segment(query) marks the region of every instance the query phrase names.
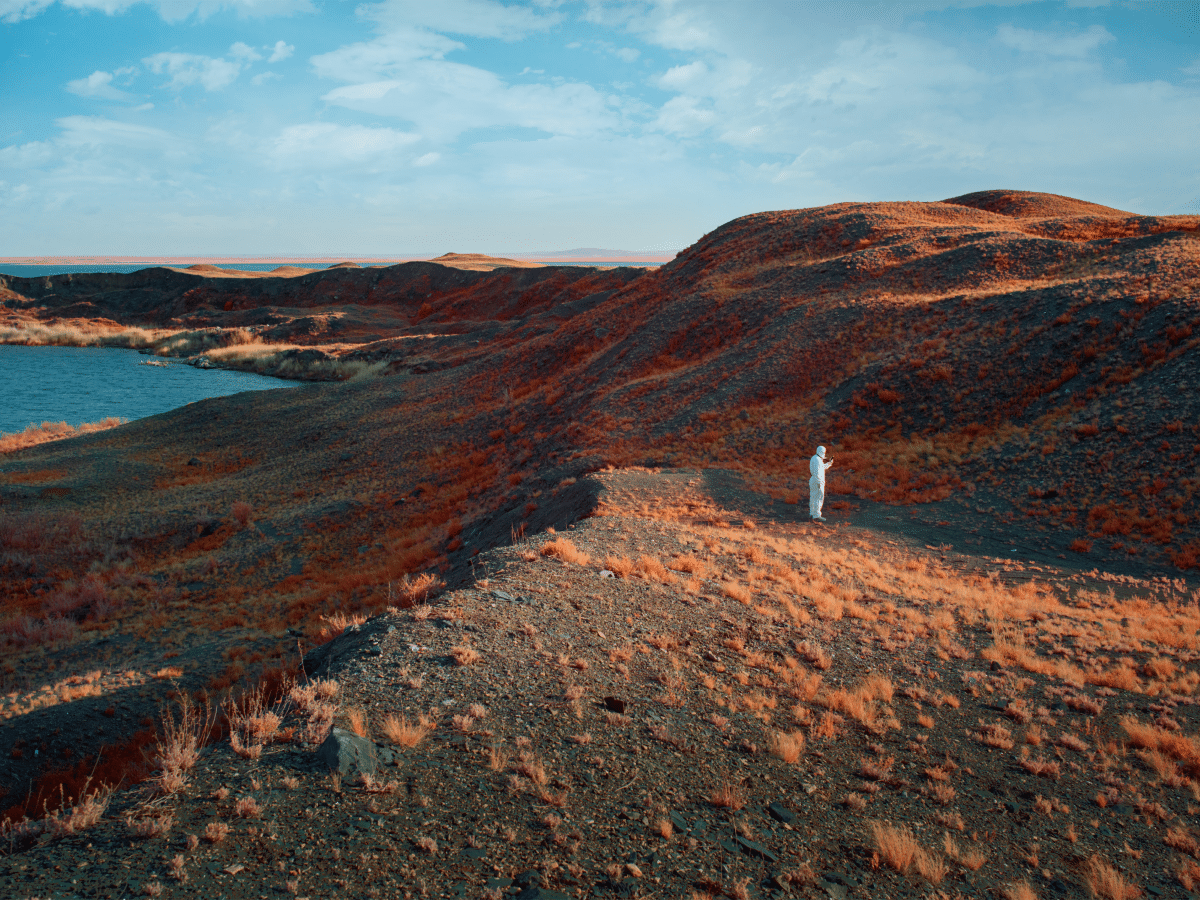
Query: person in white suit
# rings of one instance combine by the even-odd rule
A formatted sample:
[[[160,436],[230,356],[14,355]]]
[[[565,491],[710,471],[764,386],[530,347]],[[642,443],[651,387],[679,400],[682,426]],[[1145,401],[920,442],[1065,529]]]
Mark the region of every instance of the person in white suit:
[[[810,460],[810,470],[811,476],[809,481],[810,501],[810,516],[813,521],[826,522],[821,513],[825,496],[826,470],[833,465],[832,458],[826,461],[826,447],[818,446],[816,453]]]

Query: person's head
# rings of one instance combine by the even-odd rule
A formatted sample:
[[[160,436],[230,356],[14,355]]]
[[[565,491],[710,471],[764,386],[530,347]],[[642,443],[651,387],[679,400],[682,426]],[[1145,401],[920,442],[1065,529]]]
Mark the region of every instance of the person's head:
[[[816,455],[821,458],[824,459],[826,455],[826,448],[823,446],[818,446],[816,450]]]

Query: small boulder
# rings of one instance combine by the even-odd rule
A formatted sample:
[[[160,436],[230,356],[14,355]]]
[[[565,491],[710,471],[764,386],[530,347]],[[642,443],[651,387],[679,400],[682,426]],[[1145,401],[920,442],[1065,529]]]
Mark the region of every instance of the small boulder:
[[[336,770],[344,777],[355,778],[363,774],[374,775],[377,769],[378,759],[374,743],[349,731],[334,726],[330,734],[317,750],[317,759],[331,770]]]

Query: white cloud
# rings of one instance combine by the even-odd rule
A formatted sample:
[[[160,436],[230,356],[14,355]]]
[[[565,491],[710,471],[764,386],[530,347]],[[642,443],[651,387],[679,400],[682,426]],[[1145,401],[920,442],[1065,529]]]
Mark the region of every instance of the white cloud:
[[[251,83],[257,86],[260,86],[269,81],[278,79],[282,77],[278,73],[271,71],[266,71],[255,76],[250,79]]]
[[[282,40],[278,40],[272,49],[272,53],[268,61],[270,63],[275,63],[286,59],[292,56],[295,49],[294,45],[290,45]]]
[[[199,84],[209,91],[219,90],[233,83],[241,70],[241,64],[220,58],[213,58],[201,55],[175,52],[162,52],[143,59],[144,64],[157,74],[166,73],[171,75],[171,80],[166,86],[177,90],[183,87]]]
[[[0,0],[0,22],[13,23],[36,16],[55,1],[53,0]]]
[[[115,74],[98,70],[87,77],[70,81],[66,86],[67,91],[83,97],[121,101],[132,99],[132,95],[111,86]]]
[[[275,139],[272,148],[275,158],[287,164],[308,167],[332,167],[391,159],[421,139],[418,135],[381,127],[348,126],[317,122],[286,127]]]
[[[700,108],[697,99],[684,96],[677,96],[666,102],[659,112],[657,123],[658,127],[665,131],[685,136],[695,136],[707,129],[717,121],[716,113],[711,109]]]
[[[158,153],[172,153],[180,151],[183,146],[179,139],[168,132],[154,127],[91,116],[70,116],[55,120],[63,131],[56,142],[68,147],[112,148],[147,151]]]
[[[438,0],[434,2],[413,2],[409,0],[390,0],[362,9],[363,13],[376,21],[385,28],[423,28],[433,31],[509,41],[519,40],[533,33],[547,30],[562,19],[558,12],[539,12],[524,6],[513,5],[507,6],[492,0]]]
[[[1084,31],[1072,33],[1053,33],[1029,30],[1005,24],[997,28],[997,38],[1001,44],[1022,52],[1061,57],[1078,58],[1086,57],[1103,44],[1116,39],[1101,25],[1093,25]]]
[[[441,157],[439,153],[435,152],[430,152],[421,156],[414,160],[413,165],[419,167],[423,167],[431,165],[437,162]]]
[[[619,58],[625,62],[631,63],[637,60],[640,56],[640,51],[633,48],[624,47],[617,50],[615,54]]]
[[[432,140],[449,140],[466,131],[506,126],[534,128],[557,134],[597,133],[616,126],[619,117],[606,97],[587,84],[571,83],[510,85],[488,70],[443,59],[447,52],[464,48],[460,43],[418,28],[400,27],[372,41],[353,44],[310,59],[319,76],[350,83],[329,92],[322,97],[326,102],[374,115],[394,117],[414,123],[415,130]]]
[[[259,60],[263,58],[258,52],[248,45],[239,41],[230,46],[229,55],[235,59],[242,60],[247,63]]]
[[[666,90],[681,91],[685,90],[699,79],[708,74],[708,68],[704,62],[697,60],[685,65],[675,66],[658,78],[658,86]]]
[[[195,15],[201,21],[222,10],[231,10],[243,17],[263,17],[315,12],[312,0],[61,0],[63,6],[76,9],[99,11],[113,16],[141,3],[154,7],[165,21],[172,22],[183,21]],[[53,4],[55,0],[0,0],[0,21],[11,23],[36,16]]]

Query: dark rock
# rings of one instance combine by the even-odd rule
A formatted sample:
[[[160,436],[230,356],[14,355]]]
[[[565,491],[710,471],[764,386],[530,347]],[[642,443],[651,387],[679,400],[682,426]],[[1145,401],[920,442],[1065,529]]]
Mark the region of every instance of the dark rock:
[[[669,816],[672,823],[677,830],[686,833],[689,829],[687,822],[678,812],[672,811]]]
[[[514,876],[514,881],[516,885],[522,888],[526,888],[539,885],[541,881],[541,876],[539,872],[535,870],[528,870]]]
[[[375,774],[378,764],[378,760],[374,743],[346,730],[334,727],[330,734],[317,750],[316,757],[319,762],[329,769],[338,771],[343,777],[356,777],[363,774]]]
[[[564,893],[557,891],[539,887],[530,887],[522,890],[515,896],[515,900],[571,900],[570,896]]]
[[[513,882],[511,878],[493,877],[485,880],[485,887],[489,889],[494,889],[498,888],[502,890],[511,886]]]
[[[1002,670],[1003,666],[997,661],[993,661],[990,667],[992,671],[998,671]]]
[[[795,814],[778,802],[773,802],[767,807],[767,811],[772,818],[783,823],[790,823],[796,818]]]
[[[827,872],[822,877],[827,881],[843,885],[847,887],[855,887],[860,883],[860,879],[838,872]]]
[[[478,860],[484,858],[486,855],[486,850],[482,848],[465,848],[461,853],[461,855],[471,859]]]
[[[188,467],[197,467],[203,464],[201,462],[198,458],[194,457],[189,459],[187,463]]]
[[[748,855],[763,859],[773,863],[778,863],[779,859],[770,849],[760,843],[739,836],[734,839],[742,852]]]
[[[717,842],[723,849],[730,853],[735,853],[739,852],[739,847],[734,842],[724,839],[722,839]]]
[[[624,714],[626,709],[626,704],[624,700],[614,697],[605,697],[603,702],[607,710],[620,714]]]

